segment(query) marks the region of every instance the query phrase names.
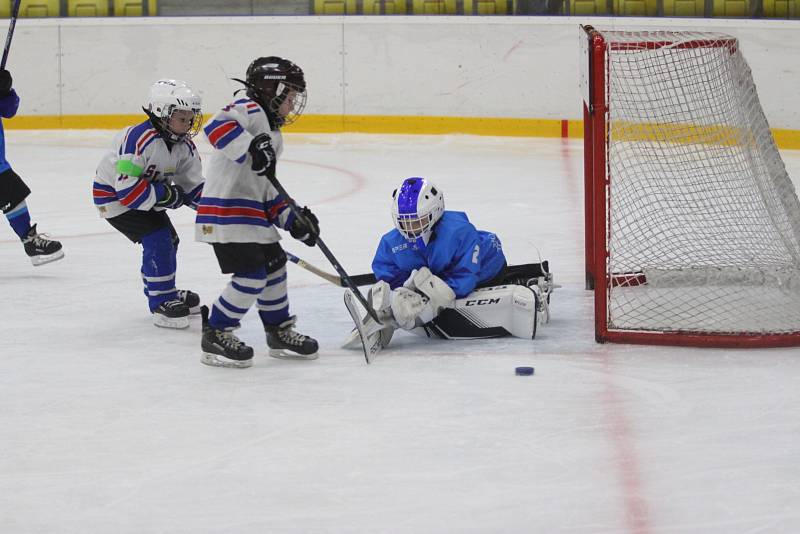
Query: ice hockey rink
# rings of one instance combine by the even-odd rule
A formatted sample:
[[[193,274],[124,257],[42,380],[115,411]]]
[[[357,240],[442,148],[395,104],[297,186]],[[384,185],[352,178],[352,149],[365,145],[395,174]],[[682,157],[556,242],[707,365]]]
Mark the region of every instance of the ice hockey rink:
[[[0,225],[0,284],[3,296],[0,374],[0,533],[552,533],[800,533],[800,349],[714,350],[595,344],[591,293],[584,290],[582,140],[462,136],[288,135],[278,174],[287,190],[319,216],[323,239],[350,274],[367,273],[379,236],[390,228],[390,191],[409,175],[427,176],[443,189],[448,209],[466,211],[476,226],[499,234],[511,264],[549,259],[558,287],[552,298],[552,321],[540,327],[536,340],[508,339],[452,342],[422,339],[401,331],[369,367],[360,353],[339,348],[352,325],[338,288],[290,264],[289,297],[300,331],[320,340],[320,359],[306,363],[267,358],[261,321],[251,310],[237,335],[257,349],[252,369],[216,369],[200,364],[200,318],[182,332],[153,327],[139,279],[141,251],[98,217],[89,196],[94,169],[114,133],[106,131],[29,131],[7,130],[7,158],[34,190],[27,203],[38,228],[63,242],[66,259],[34,269],[7,223]],[[180,237],[178,287],[195,290],[209,304],[226,284],[209,246],[193,242],[193,212],[185,208],[172,213]],[[286,237],[285,249],[320,267],[332,270],[320,252]],[[782,152],[795,185],[800,180],[800,152]],[[515,366],[535,366],[534,377],[514,376]],[[208,156],[211,148],[199,139],[201,155]]]

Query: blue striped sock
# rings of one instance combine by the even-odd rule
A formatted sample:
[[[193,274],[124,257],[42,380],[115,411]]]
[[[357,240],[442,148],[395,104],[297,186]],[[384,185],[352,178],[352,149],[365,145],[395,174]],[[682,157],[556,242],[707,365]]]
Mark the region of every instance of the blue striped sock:
[[[278,325],[289,318],[289,304],[287,292],[287,274],[285,265],[279,269],[269,274],[264,288],[259,295],[257,301],[257,307],[261,320],[264,325]]]
[[[228,285],[212,306],[209,323],[212,327],[220,329],[229,329],[238,327],[243,317],[261,293],[266,282],[267,274],[265,268],[256,271],[247,273],[234,273]]]
[[[22,202],[5,214],[14,232],[23,240],[27,237],[27,235],[31,228],[31,221],[26,202],[23,200]]]

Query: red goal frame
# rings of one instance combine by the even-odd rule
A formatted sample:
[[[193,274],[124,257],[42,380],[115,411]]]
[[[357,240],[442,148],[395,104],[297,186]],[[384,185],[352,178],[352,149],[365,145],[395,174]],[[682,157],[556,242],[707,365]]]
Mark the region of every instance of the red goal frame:
[[[595,340],[599,342],[706,347],[748,347],[755,348],[800,346],[800,332],[775,334],[743,333],[719,333],[676,331],[637,331],[608,329],[608,306],[609,288],[618,284],[633,285],[646,284],[644,273],[608,273],[609,252],[608,248],[609,226],[608,216],[610,183],[613,179],[607,163],[608,139],[608,101],[606,92],[608,71],[608,50],[655,49],[669,45],[674,46],[673,32],[650,32],[650,36],[657,35],[659,39],[638,42],[608,43],[600,32],[589,26],[581,26],[580,38],[581,50],[581,90],[583,98],[584,142],[584,162],[585,260],[586,288],[594,291]],[[728,47],[733,53],[738,45],[736,39],[724,40],[709,40],[697,39],[678,44],[680,48]]]

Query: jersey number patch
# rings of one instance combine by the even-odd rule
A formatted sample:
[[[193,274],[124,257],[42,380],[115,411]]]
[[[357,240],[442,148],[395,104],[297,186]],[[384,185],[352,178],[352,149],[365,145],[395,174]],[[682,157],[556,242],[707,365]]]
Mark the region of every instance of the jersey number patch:
[[[157,176],[159,175],[159,171],[156,170],[156,165],[151,163],[145,170],[142,174],[141,177],[148,180],[152,182],[157,180]]]

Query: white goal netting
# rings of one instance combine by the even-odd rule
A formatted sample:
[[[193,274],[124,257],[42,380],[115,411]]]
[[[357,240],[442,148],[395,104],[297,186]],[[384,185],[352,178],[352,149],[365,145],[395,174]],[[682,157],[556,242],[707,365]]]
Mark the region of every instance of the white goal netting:
[[[792,333],[800,331],[800,203],[772,137],[750,71],[735,38],[724,34],[679,32],[601,32],[607,44],[607,160],[610,185],[608,203],[608,329],[623,330],[717,333]]]

